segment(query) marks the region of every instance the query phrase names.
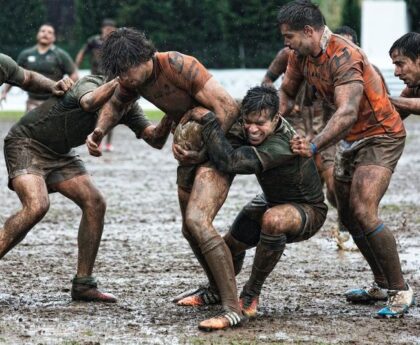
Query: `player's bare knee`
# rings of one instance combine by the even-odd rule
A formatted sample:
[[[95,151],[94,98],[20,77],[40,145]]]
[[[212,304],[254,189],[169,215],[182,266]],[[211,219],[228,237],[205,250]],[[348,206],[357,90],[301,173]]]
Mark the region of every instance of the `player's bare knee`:
[[[33,202],[32,202],[24,208],[30,218],[34,218],[35,221],[38,221],[43,218],[48,211],[50,206],[49,199],[47,198],[41,198],[37,200]]]
[[[267,234],[272,235],[283,233],[287,230],[285,226],[284,217],[280,214],[273,212],[269,209],[265,213],[262,218],[262,225],[261,227],[263,232]]]

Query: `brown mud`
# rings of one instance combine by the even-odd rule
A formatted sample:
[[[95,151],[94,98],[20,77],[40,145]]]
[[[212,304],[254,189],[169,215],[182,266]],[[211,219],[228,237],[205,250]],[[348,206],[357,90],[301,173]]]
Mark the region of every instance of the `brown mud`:
[[[181,221],[176,192],[176,164],[170,152],[169,142],[162,151],[153,150],[122,126],[114,131],[115,153],[106,153],[99,159],[87,156],[85,146],[78,149],[97,185],[105,195],[108,203],[105,229],[95,269],[101,288],[114,294],[120,299],[117,304],[77,303],[70,300],[70,281],[75,272],[77,256],[77,230],[81,211],[61,195],[51,195],[51,206],[47,215],[29,234],[24,241],[11,251],[0,263],[0,343],[9,344],[420,344],[420,308],[415,306],[403,320],[377,320],[372,317],[382,305],[354,305],[346,303],[342,295],[346,289],[366,285],[373,278],[359,252],[339,252],[329,233],[336,223],[336,212],[332,210],[323,229],[309,241],[288,246],[281,261],[267,281],[262,293],[258,318],[237,329],[207,334],[197,330],[198,321],[218,313],[219,306],[192,309],[177,307],[170,302],[172,297],[204,281],[204,276],[181,233]],[[406,123],[409,134],[405,150],[381,209],[381,218],[389,225],[397,239],[404,275],[420,298],[420,152],[420,121],[411,117]],[[235,179],[226,203],[215,221],[216,228],[224,233],[242,206],[260,190],[253,176],[240,176]],[[19,208],[18,197],[6,188],[7,176],[2,158],[0,174],[0,214],[3,219]],[[249,273],[253,255],[252,251],[247,254],[243,271],[238,278],[238,288],[242,287]],[[0,134],[3,139],[11,123],[2,122],[0,126]]]

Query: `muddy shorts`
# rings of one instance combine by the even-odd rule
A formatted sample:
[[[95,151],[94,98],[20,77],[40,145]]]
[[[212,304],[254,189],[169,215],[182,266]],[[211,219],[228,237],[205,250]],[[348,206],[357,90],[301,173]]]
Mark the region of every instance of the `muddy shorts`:
[[[380,166],[390,169],[393,172],[403,151],[405,143],[405,137],[401,138],[395,138],[385,135],[366,138],[354,142],[340,141],[337,147],[334,169],[334,175],[337,180],[344,182],[351,182],[355,169],[359,166],[373,165]]]
[[[9,178],[8,187],[13,191],[12,179],[18,176],[28,174],[32,174],[41,176],[45,179],[49,192],[55,192],[50,186],[70,179],[80,175],[88,174],[83,162],[73,150],[66,154],[58,154],[39,142],[29,138],[6,138],[4,145],[4,154]]]
[[[207,161],[198,165],[179,165],[177,169],[177,185],[183,189],[190,192],[192,189],[197,170],[201,166],[214,167],[211,162]],[[226,135],[226,137],[234,149],[242,145],[246,144],[245,139],[245,135],[242,128],[241,124],[237,121]],[[233,174],[229,174],[230,184],[233,180],[235,175]]]
[[[279,205],[277,204],[272,204],[267,201],[264,194],[258,195],[243,208],[232,226],[230,232],[233,237],[239,241],[253,247],[257,245],[260,238],[262,218],[266,211],[270,208]],[[306,240],[315,235],[320,229],[325,222],[328,208],[326,204],[322,202],[313,204],[301,203],[289,203],[299,211],[302,219],[302,225],[299,234],[287,238],[287,243],[291,243]],[[242,221],[238,217],[247,218]],[[246,226],[235,226],[237,225],[246,224]]]

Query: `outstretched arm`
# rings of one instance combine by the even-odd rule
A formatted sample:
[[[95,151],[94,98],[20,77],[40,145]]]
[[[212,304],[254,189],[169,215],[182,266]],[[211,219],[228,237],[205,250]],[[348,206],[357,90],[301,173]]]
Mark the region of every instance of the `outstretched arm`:
[[[96,126],[93,132],[87,137],[86,142],[87,147],[90,154],[97,157],[101,156],[101,152],[99,146],[103,138],[111,129],[117,125],[124,113],[137,98],[138,96],[124,89],[118,83],[111,97],[103,106],[100,112]]]
[[[115,78],[83,96],[80,100],[80,105],[83,110],[87,112],[94,112],[100,108],[110,99],[119,83],[117,78]]]
[[[420,98],[416,98],[396,97],[390,97],[390,99],[393,104],[397,109],[399,112],[402,119],[404,119],[410,115],[411,114],[413,114],[420,115]]]
[[[173,121],[166,115],[162,118],[157,126],[151,125],[145,128],[141,136],[141,138],[145,140],[149,145],[155,148],[160,149],[164,146],[170,133]]]

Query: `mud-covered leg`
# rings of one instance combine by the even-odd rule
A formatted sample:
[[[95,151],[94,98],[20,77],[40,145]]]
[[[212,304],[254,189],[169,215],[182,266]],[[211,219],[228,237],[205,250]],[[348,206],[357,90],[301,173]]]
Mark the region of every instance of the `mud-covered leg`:
[[[255,317],[257,312],[258,300],[263,285],[266,279],[275,267],[281,256],[285,248],[287,238],[296,236],[301,230],[303,222],[300,212],[294,206],[285,204],[273,207],[266,211],[262,219],[260,239],[257,246],[251,273],[250,277],[245,285],[241,294],[241,300],[244,312],[249,317]]]
[[[75,300],[110,302],[116,302],[115,296],[107,293],[103,293],[97,289],[97,284],[96,280],[92,275],[94,265],[100,243],[104,225],[104,217],[106,209],[106,203],[101,193],[94,185],[89,175],[85,174],[73,178],[51,186],[58,192],[75,202],[82,209],[82,216],[79,227],[78,238],[78,247],[79,251],[77,273],[73,280],[72,297]]]
[[[230,184],[229,177],[209,167],[201,167],[197,172],[186,213],[186,223],[189,230],[200,245],[201,250],[212,273],[218,289],[223,306],[228,316],[219,317],[206,320],[199,324],[201,329],[216,329],[225,328],[240,323],[242,315],[237,296],[236,283],[231,254],[225,242],[215,229],[212,223],[217,213],[226,199]]]
[[[7,219],[3,227],[0,231],[0,259],[9,251],[21,241],[32,228],[36,224],[42,219],[49,209],[49,200],[47,188],[44,179],[40,176],[29,174],[16,177],[12,181],[13,187],[19,198],[22,204],[22,209]]]
[[[337,208],[340,220],[349,231],[352,236],[354,241],[371,268],[374,278],[374,280],[379,287],[386,288],[388,287],[388,283],[380,264],[377,260],[367,240],[364,232],[361,228],[358,222],[355,221],[355,217],[350,206],[350,190],[352,186],[350,182],[343,182],[336,179],[335,182],[335,187],[337,199]]]
[[[185,189],[181,187],[178,187],[178,197],[182,215],[182,231],[183,235],[187,240],[195,256],[199,262],[203,269],[207,277],[210,286],[213,290],[217,291],[217,287],[215,282],[211,271],[202,253],[199,245],[196,239],[192,235],[187,227],[185,220],[185,216],[188,203],[190,196],[190,192]],[[173,301],[177,302],[176,300]]]

